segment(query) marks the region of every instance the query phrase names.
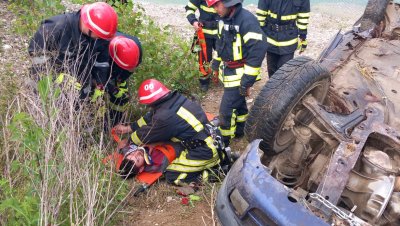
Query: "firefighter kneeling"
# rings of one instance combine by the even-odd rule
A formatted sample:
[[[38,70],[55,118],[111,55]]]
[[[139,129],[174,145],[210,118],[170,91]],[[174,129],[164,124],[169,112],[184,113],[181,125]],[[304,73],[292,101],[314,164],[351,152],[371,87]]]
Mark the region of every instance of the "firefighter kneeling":
[[[199,104],[191,101],[182,95],[175,91],[171,91],[160,82],[154,79],[150,79],[143,82],[140,86],[138,93],[140,103],[151,107],[151,111],[148,112],[136,122],[128,126],[122,125],[117,125],[113,130],[118,134],[122,134],[131,133],[130,137],[120,142],[118,146],[118,150],[126,150],[129,145],[142,146],[148,144],[163,143],[167,143],[173,147],[176,158],[168,164],[168,161],[164,160],[167,156],[163,153],[151,152],[145,149],[138,151],[134,151],[128,154],[124,153],[124,164],[121,165],[125,176],[132,176],[148,169],[157,162],[157,171],[165,172],[166,181],[178,185],[194,182],[200,182],[208,179],[209,173],[218,168],[219,164],[226,161],[223,147],[219,147],[212,137],[213,135],[208,128],[209,122],[205,113]]]

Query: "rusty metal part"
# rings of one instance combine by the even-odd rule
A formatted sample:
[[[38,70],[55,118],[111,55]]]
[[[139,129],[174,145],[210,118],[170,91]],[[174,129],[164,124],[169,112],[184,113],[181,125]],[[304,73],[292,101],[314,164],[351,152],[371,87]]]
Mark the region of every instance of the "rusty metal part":
[[[318,102],[315,98],[310,95],[306,97],[303,101],[303,105],[315,115],[319,122],[323,124],[323,126],[327,129],[339,140],[349,140],[349,134],[351,129],[356,125],[363,121],[365,117],[363,111],[360,109],[357,110],[348,115],[344,115],[327,112]]]
[[[301,175],[303,170],[305,157],[309,154],[310,150],[309,145],[308,145],[312,134],[310,129],[304,126],[298,126],[293,129],[293,134],[296,139],[294,145],[290,146],[291,149],[288,158],[281,164],[277,166],[277,171],[276,178],[284,184],[288,186],[292,186],[296,185],[301,178]]]
[[[340,197],[349,179],[350,173],[354,167],[368,138],[372,134],[378,134],[394,144],[397,144],[397,149],[400,145],[400,137],[395,130],[384,124],[383,123],[383,112],[370,105],[366,110],[366,119],[362,122],[362,126],[355,127],[351,135],[351,140],[342,140],[330,160],[324,178],[318,187],[317,192],[334,204],[337,204]],[[330,215],[330,211],[321,207],[325,214]],[[315,202],[316,207],[320,205]]]

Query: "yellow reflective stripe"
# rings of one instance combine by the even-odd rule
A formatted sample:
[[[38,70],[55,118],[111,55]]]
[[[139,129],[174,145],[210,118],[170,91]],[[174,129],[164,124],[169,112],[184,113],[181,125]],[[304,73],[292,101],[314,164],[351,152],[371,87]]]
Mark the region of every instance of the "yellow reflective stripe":
[[[119,83],[118,86],[120,88],[125,88],[127,83],[126,81]]]
[[[128,108],[128,103],[125,104],[121,106],[122,105],[118,105],[111,102],[108,103],[110,109],[120,112],[125,112]]]
[[[114,97],[119,98],[121,98],[124,94],[128,92],[128,89],[126,88],[119,88],[119,92],[118,93],[114,95]]]
[[[197,160],[187,159],[187,157],[188,151],[186,150],[182,152],[180,156],[171,163],[166,169],[171,170],[183,172],[196,172],[204,170],[213,167],[218,164],[220,160],[216,149],[214,145],[212,151],[214,156],[210,159],[206,160]],[[212,146],[212,139],[213,138],[209,137],[211,144]]]
[[[79,82],[78,83],[76,78],[68,74],[64,73],[60,73],[56,79],[55,82],[56,84],[61,85],[61,83],[65,82],[66,85],[70,85],[74,87],[76,90],[80,91],[82,87],[80,83]]]
[[[173,163],[168,166],[167,169],[168,170],[182,172],[188,172],[188,173],[192,172],[196,172],[203,171],[203,170],[211,168],[217,165],[218,165],[219,161],[220,161],[219,158],[215,160],[215,161],[204,166],[200,166],[196,167],[192,166],[187,166],[175,164]]]
[[[202,29],[203,33],[207,34],[214,35],[218,34],[218,30],[216,29],[210,30],[212,29],[206,29],[204,28]]]
[[[213,7],[211,8],[208,7],[204,5],[200,5],[200,8],[205,11],[211,13],[216,13],[216,11]]]
[[[298,24],[299,23],[308,24],[309,23],[309,19],[308,18],[306,19],[297,19]]]
[[[187,10],[186,12],[186,16],[190,15],[191,14],[195,14],[195,11],[191,10]]]
[[[265,21],[266,17],[267,16],[261,16],[257,15],[256,18],[257,16],[257,20],[261,22],[261,21]]]
[[[237,122],[245,122],[248,116],[248,114],[244,114],[246,115],[238,115],[237,118]]]
[[[250,39],[258,40],[262,40],[262,34],[253,32],[248,32],[247,34],[243,36],[244,43],[248,43],[246,42]]]
[[[257,9],[256,12],[256,14],[262,15],[266,15],[264,16],[268,15],[268,11],[262,10],[261,9]]]
[[[269,16],[275,19],[277,19],[278,15],[274,13],[273,13],[270,11],[268,11]]]
[[[298,40],[298,38],[293,39],[288,41],[283,41],[279,42],[269,37],[267,37],[267,42],[273,45],[278,46],[289,46],[295,44],[297,44]]]
[[[202,174],[202,180],[203,182],[207,182],[208,180],[209,175],[208,170],[204,170]]]
[[[172,137],[170,140],[173,142],[180,142],[181,140],[175,137]]]
[[[137,119],[137,123],[139,128],[143,126],[147,125],[147,124],[143,117],[141,117],[138,121]]]
[[[299,23],[296,24],[299,29],[303,30],[307,29],[307,25],[297,24]]]
[[[265,26],[265,22],[260,22],[260,26]]]
[[[261,68],[259,67],[252,67],[246,64],[244,66],[244,74],[250,75],[252,76],[256,76],[260,74],[260,72]]]
[[[219,128],[222,136],[233,136],[235,131],[232,131],[231,128],[227,129],[227,130]]]
[[[224,83],[223,81],[224,87],[228,88],[241,86],[240,85],[240,79],[239,81],[229,82],[224,81]]]
[[[310,17],[310,12],[306,13],[298,13],[297,15],[300,17]]]
[[[188,123],[192,126],[195,131],[199,132],[204,129],[204,127],[202,123],[198,120],[197,119],[196,117],[183,107],[180,107],[180,108],[177,113],[177,115],[178,115]]]
[[[224,76],[224,79],[222,80],[229,82],[241,80],[242,76],[243,75],[231,75],[227,76]]]
[[[232,87],[236,87],[240,86],[240,82],[244,72],[244,68],[242,67],[243,68],[238,68],[235,70],[236,74],[235,75],[223,76],[221,74],[223,73],[221,73],[219,79],[223,82],[224,86],[225,87],[229,88]]]
[[[236,42],[233,43],[233,59],[234,61],[241,60],[242,58],[242,50],[241,37],[239,33],[237,33],[236,36]]]
[[[140,145],[144,143],[139,139],[137,135],[137,131],[135,131],[135,132],[131,134],[131,139],[136,145]]]
[[[188,7],[194,9],[192,10],[197,10],[198,8],[198,7],[189,1],[187,5]]]
[[[281,16],[281,20],[293,20],[297,18],[297,15],[295,14],[293,15],[289,15]]]
[[[64,78],[64,73],[60,73],[58,77],[56,78],[55,83],[57,84],[61,84],[63,82]]]
[[[181,173],[174,182],[176,185],[180,185],[180,180],[185,179],[187,177],[187,173]]]
[[[215,55],[214,57],[213,55],[213,59],[220,61],[222,61],[221,57],[219,57]]]

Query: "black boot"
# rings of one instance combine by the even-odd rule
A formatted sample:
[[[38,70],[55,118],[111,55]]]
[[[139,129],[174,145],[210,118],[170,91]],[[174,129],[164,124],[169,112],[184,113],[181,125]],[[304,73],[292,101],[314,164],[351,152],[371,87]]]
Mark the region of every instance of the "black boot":
[[[200,80],[199,78],[200,86],[200,87],[203,92],[207,92],[209,88],[210,82],[210,78],[204,78],[206,79],[201,78]]]

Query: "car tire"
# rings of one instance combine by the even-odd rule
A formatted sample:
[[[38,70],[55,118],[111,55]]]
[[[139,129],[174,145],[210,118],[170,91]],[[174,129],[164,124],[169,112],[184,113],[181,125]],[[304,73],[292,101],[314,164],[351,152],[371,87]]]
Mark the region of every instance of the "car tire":
[[[296,105],[301,104],[302,98],[309,94],[313,95],[322,104],[329,88],[331,73],[325,68],[310,58],[306,57],[299,57],[289,61],[279,69],[265,85],[256,98],[253,106],[250,111],[245,127],[245,131],[246,137],[249,142],[256,139],[263,139],[264,144],[268,146],[261,149],[268,154],[280,152],[275,146],[275,140],[279,135],[285,121]],[[311,113],[307,113],[309,119]],[[311,121],[308,119],[308,123]]]
[[[360,21],[361,23],[360,28],[360,32],[362,32],[368,30],[373,29],[384,19],[387,6],[389,2],[389,0],[369,0],[366,7],[363,15]]]

